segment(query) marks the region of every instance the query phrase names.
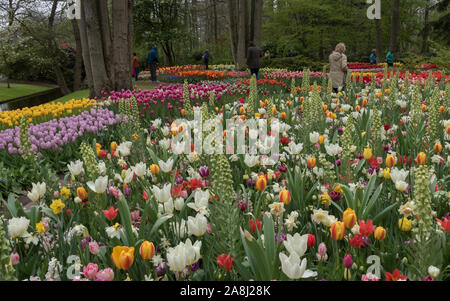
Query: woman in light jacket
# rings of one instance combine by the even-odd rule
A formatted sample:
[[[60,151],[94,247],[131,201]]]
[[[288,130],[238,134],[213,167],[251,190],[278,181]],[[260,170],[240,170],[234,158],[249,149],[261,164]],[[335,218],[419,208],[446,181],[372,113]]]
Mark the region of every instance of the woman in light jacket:
[[[344,89],[346,85],[347,69],[347,58],[345,54],[346,48],[344,43],[339,43],[329,57],[330,67],[330,77],[332,81],[332,85],[334,92],[337,92],[339,88]]]

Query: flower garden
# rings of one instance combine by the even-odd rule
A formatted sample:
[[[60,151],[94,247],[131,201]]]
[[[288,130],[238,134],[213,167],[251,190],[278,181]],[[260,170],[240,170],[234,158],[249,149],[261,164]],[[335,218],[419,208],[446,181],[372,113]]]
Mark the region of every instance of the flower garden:
[[[150,90],[114,91],[96,99],[75,100],[64,104],[53,104],[0,113],[0,189],[2,201],[0,224],[0,280],[83,280],[90,281],[193,280],[268,281],[272,280],[345,281],[449,280],[450,256],[450,77],[440,72],[391,72],[383,65],[367,72],[362,64],[356,63],[343,91],[333,94],[327,72],[291,71],[279,69],[264,69],[258,82],[246,72],[235,72],[228,66],[212,66],[208,72],[195,65],[160,68],[158,74],[165,84]],[[235,128],[244,127],[246,143],[255,137],[255,131],[245,127],[246,120],[255,119],[278,125],[262,135],[257,154],[200,154],[196,145],[177,141],[199,110],[205,120],[234,120]],[[265,141],[279,137],[279,154],[267,155]],[[227,129],[214,137],[222,141],[235,138],[236,133]],[[215,131],[205,124],[201,130],[204,137]],[[31,200],[31,207],[21,204],[23,197]],[[148,78],[150,74],[143,72],[140,79]]]

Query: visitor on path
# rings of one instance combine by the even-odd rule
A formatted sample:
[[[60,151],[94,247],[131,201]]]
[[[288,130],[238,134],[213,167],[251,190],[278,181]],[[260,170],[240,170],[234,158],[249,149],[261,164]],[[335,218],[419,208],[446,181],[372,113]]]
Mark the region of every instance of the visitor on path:
[[[267,49],[264,55],[266,58],[270,58],[270,51],[268,50]]]
[[[376,49],[373,49],[370,55],[369,60],[370,58],[370,62],[372,65],[376,65],[377,64],[377,60]]]
[[[392,52],[390,51],[389,51],[386,57],[386,61],[389,67],[393,67],[394,61],[394,56]]]
[[[133,53],[133,73],[135,77],[135,81],[137,82],[138,80],[139,68],[139,64],[138,60],[137,55],[136,53]]]
[[[156,71],[158,62],[157,52],[157,48],[158,47],[154,46],[148,55],[148,63],[150,67],[151,75],[151,80],[154,82],[158,81],[157,80],[157,75]]]
[[[290,49],[288,53],[288,57],[295,57],[295,53],[293,49]]]
[[[202,58],[202,60],[205,65],[205,70],[208,70],[209,68],[209,50],[206,50],[203,55]]]
[[[253,43],[255,42],[250,42],[249,45],[250,47],[248,48],[247,55],[247,64],[251,72],[251,75],[255,74],[256,75],[256,79],[259,80],[260,59],[262,56],[262,50]]]
[[[339,43],[329,57],[330,67],[330,77],[332,81],[332,86],[335,93],[338,92],[338,89],[345,89],[346,83],[346,78],[348,69],[347,68],[347,58],[345,54],[346,48],[344,43]]]

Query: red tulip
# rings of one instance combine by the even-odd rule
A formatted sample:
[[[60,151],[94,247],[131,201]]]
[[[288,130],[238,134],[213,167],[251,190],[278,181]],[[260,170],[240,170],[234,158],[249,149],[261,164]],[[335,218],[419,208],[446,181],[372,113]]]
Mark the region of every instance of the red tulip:
[[[107,210],[102,210],[102,211],[107,219],[111,221],[115,219],[116,218],[118,213],[118,209],[116,209],[112,206]]]
[[[232,257],[228,254],[221,254],[217,256],[217,262],[220,266],[225,268],[226,271],[230,271],[232,268],[234,257]]]

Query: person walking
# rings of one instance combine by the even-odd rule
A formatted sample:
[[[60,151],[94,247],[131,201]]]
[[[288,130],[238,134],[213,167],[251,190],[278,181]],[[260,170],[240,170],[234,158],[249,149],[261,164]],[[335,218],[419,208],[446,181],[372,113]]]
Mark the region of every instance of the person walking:
[[[335,93],[338,92],[338,89],[344,89],[346,85],[346,78],[348,70],[347,65],[347,58],[345,54],[346,48],[344,43],[339,43],[329,57],[330,67],[330,77],[332,81],[332,86]]]
[[[202,58],[202,60],[205,65],[205,70],[209,70],[209,50],[206,50],[203,55]]]
[[[386,57],[386,61],[389,67],[393,67],[394,61],[394,56],[392,52],[390,51],[389,51]]]
[[[148,63],[150,67],[151,75],[151,80],[154,82],[158,81],[157,80],[157,72],[156,72],[158,61],[157,51],[157,47],[155,45],[151,50],[148,55]]]
[[[256,79],[259,80],[260,59],[262,56],[262,50],[253,43],[255,42],[251,42],[250,41],[249,46],[247,53],[247,64],[251,72],[251,75],[255,74],[256,75]]]
[[[377,60],[376,49],[373,49],[369,57],[370,62],[372,65],[376,65],[377,64]]]
[[[136,53],[133,53],[133,69],[136,83],[138,80],[139,68],[139,64],[138,60],[137,55]]]

